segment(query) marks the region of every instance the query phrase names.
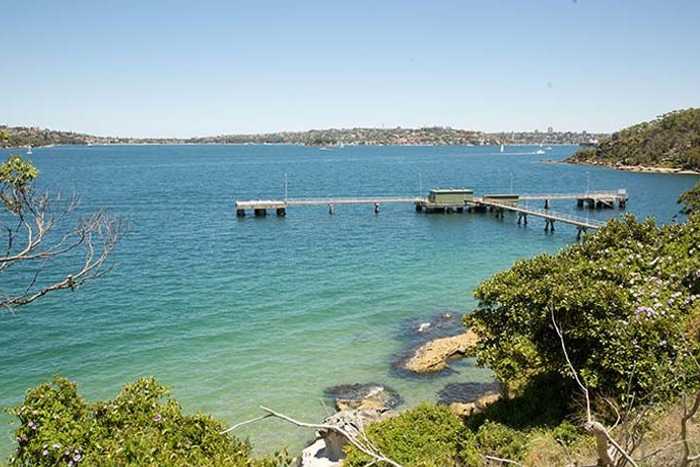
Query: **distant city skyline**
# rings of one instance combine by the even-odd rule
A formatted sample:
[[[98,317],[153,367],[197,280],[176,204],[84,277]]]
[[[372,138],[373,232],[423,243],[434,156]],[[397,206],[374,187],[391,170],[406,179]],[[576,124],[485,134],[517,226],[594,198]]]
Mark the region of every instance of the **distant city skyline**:
[[[672,110],[700,106],[700,32],[697,28],[700,3],[688,0],[661,2],[651,0],[606,2],[600,0],[486,1],[398,1],[345,3],[309,1],[295,3],[276,1],[256,2],[206,1],[195,5],[182,1],[121,2],[117,5],[80,0],[68,3],[40,1],[3,4],[3,25],[0,31],[3,53],[0,87],[3,97],[0,124],[46,128],[107,136],[140,137],[187,137],[336,128],[371,127],[379,128],[440,126],[488,132],[533,131],[585,131],[606,134]]]

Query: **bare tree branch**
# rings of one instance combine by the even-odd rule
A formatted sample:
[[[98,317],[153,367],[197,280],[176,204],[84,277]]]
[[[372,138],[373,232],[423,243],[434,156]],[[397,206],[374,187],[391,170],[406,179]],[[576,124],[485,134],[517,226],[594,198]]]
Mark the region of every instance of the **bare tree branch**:
[[[227,429],[220,432],[220,434],[225,434],[230,432],[240,427],[268,418],[272,416],[271,414],[265,414],[267,415],[260,416],[234,425]]]
[[[260,408],[270,415],[281,419],[300,427],[311,428],[323,430],[333,431],[340,434],[359,450],[371,458],[376,462],[384,462],[394,467],[403,467],[399,463],[390,459],[358,439],[358,436],[336,425],[309,423],[301,422],[281,413],[275,411],[261,405]],[[361,428],[358,432],[364,434]]]
[[[77,195],[64,200],[59,194],[52,199],[48,193],[36,194],[29,188],[6,190],[2,197],[6,209],[0,213],[0,221],[7,235],[4,253],[0,258],[0,273],[16,266],[20,269],[19,279],[15,282],[14,289],[0,294],[0,307],[9,309],[28,304],[54,291],[66,289],[73,290],[91,280],[101,276],[108,270],[106,263],[126,229],[125,224],[122,220],[103,211],[99,211],[84,218],[74,221],[78,205]],[[74,268],[66,270],[57,278],[55,261],[62,257],[68,257],[78,263]],[[52,270],[46,281],[40,282],[41,273],[50,266]],[[25,275],[27,285],[23,286],[19,283]],[[82,255],[77,254],[82,249]]]
[[[681,420],[681,439],[683,446],[683,457],[681,461],[681,467],[686,467],[694,458],[698,459],[698,456],[691,456],[690,451],[690,446],[688,440],[688,423],[695,415],[700,407],[700,391],[698,391],[695,396],[692,407],[688,410],[686,395],[683,396],[683,416]]]
[[[587,421],[584,427],[588,431],[593,434],[596,439],[599,460],[603,465],[610,466],[615,465],[615,460],[608,445],[612,445],[625,461],[634,467],[638,467],[637,463],[633,459],[619,444],[610,434],[603,424],[593,419],[591,407],[589,390],[581,380],[576,369],[570,360],[563,334],[556,321],[554,313],[553,305],[550,309],[552,322],[560,341],[561,347],[570,370],[575,380],[584,394],[586,399],[586,411]]]
[[[524,465],[520,463],[509,459],[501,458],[493,456],[485,455],[483,457],[488,460],[494,461],[503,464],[510,464],[518,466]]]

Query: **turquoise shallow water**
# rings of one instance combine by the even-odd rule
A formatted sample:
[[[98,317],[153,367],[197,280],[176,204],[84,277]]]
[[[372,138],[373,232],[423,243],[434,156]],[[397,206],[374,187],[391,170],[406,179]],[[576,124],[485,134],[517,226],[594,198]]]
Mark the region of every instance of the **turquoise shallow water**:
[[[489,372],[467,361],[457,364],[452,375],[409,380],[392,369],[392,363],[413,337],[416,325],[444,312],[464,313],[476,306],[470,293],[479,282],[521,258],[560,249],[575,240],[575,229],[559,225],[555,235],[544,235],[542,222],[532,220],[528,228],[519,228],[511,215],[500,221],[488,215],[420,215],[407,205],[384,206],[376,217],[369,206],[338,207],[337,216],[329,216],[324,207],[290,208],[287,218],[236,218],[233,214],[233,199],[282,196],[284,173],[288,174],[290,196],[416,195],[420,177],[425,190],[433,186],[470,186],[482,192],[564,192],[626,187],[631,197],[627,211],[669,222],[677,210],[676,197],[694,183],[697,177],[624,173],[607,169],[544,163],[543,159],[561,159],[576,149],[565,145],[538,156],[532,147],[510,147],[503,155],[488,147],[349,147],[330,151],[294,146],[96,146],[35,149],[32,159],[39,168],[44,187],[81,192],[85,211],[105,207],[129,219],[131,231],[115,255],[116,265],[112,274],[77,293],[58,294],[14,314],[0,314],[0,404],[4,408],[19,403],[26,389],[59,373],[76,379],[87,398],[111,398],[122,384],[143,375],[153,375],[170,387],[188,412],[205,411],[231,423],[258,415],[261,403],[302,419],[316,420],[326,414],[321,402],[324,388],[335,384],[377,382],[393,386],[409,406],[423,400],[437,400],[437,393],[449,383],[489,381]],[[285,446],[296,449],[313,434],[271,419],[241,430],[262,452]],[[5,459],[12,449],[12,419],[3,415],[0,436],[0,456]],[[620,211],[577,211],[602,220]],[[573,201],[554,203],[553,209],[576,212]]]

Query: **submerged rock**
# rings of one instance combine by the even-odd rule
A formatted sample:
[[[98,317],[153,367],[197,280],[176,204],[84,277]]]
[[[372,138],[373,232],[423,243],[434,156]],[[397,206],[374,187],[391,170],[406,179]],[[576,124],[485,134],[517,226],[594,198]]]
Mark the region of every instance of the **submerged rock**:
[[[324,392],[327,397],[333,399],[337,410],[341,411],[354,410],[375,410],[381,412],[389,410],[394,408],[401,404],[402,400],[398,393],[390,387],[375,383],[359,384],[360,383],[334,386],[326,389]]]
[[[476,400],[472,402],[454,402],[449,405],[450,411],[455,415],[463,418],[480,413],[487,407],[500,399],[502,394],[498,393],[489,393],[480,397]]]
[[[466,383],[451,383],[444,386],[438,393],[438,404],[449,405],[453,403],[464,403],[473,402],[477,400],[481,397],[488,394],[501,392],[501,385],[496,382],[470,382]]]
[[[452,358],[468,355],[472,350],[478,341],[478,335],[470,330],[466,332],[455,336],[443,337],[427,342],[418,348],[410,358],[405,361],[404,365],[405,369],[415,373],[427,373],[436,372],[447,368],[447,361]]]
[[[467,417],[481,412],[488,406],[500,399],[502,387],[499,383],[493,382],[491,383],[452,383],[445,386],[438,394],[439,398],[438,403],[448,405],[452,413],[460,417]]]

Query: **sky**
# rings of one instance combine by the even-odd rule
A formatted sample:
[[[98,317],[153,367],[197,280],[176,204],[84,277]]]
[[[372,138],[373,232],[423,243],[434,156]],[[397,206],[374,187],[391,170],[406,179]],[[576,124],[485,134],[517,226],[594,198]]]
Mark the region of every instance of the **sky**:
[[[0,123],[76,131],[100,135],[146,137],[181,137],[338,127],[414,127],[435,125],[487,131],[545,129],[609,132],[678,108],[700,107],[700,1],[696,0],[440,0],[186,1],[2,0],[0,7]]]

